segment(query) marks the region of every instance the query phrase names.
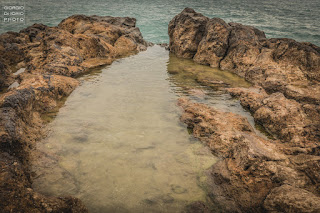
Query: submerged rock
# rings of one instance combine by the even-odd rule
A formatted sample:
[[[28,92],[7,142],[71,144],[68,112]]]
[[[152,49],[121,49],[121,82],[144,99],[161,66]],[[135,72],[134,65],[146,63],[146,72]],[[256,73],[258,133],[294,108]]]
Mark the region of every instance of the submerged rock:
[[[169,44],[167,43],[158,43],[160,44],[156,44],[159,45],[161,47],[166,48],[164,49],[169,50]]]
[[[80,200],[70,197],[50,197],[39,194],[31,189],[30,159],[37,157],[34,151],[35,144],[44,134],[43,128],[47,122],[40,115],[56,109],[63,100],[78,86],[79,82],[73,78],[86,72],[91,68],[111,63],[117,58],[133,54],[146,49],[149,44],[144,40],[139,30],[135,25],[136,19],[125,17],[125,18],[76,15],[63,20],[57,27],[50,27],[40,24],[35,24],[17,33],[8,32],[0,35],[0,89],[5,91],[0,97],[0,163],[1,167],[0,176],[1,187],[0,204],[2,212],[88,212]],[[16,87],[7,88],[16,81]],[[22,66],[26,68],[23,73],[19,71]],[[84,142],[87,138],[79,138],[79,142]]]
[[[211,212],[209,208],[202,202],[201,201],[198,201],[194,202],[188,205],[183,212],[184,213],[207,213]]]
[[[79,213],[88,212],[86,208],[79,199],[71,197],[60,197],[58,198],[45,196],[34,191],[31,187],[30,178],[28,174],[24,169],[24,165],[22,165],[20,160],[13,156],[7,153],[1,152],[0,155],[1,181],[0,183],[1,191],[0,201],[1,205],[1,212],[68,212],[72,212]]]
[[[182,194],[187,192],[188,190],[178,185],[173,184],[171,185],[171,189],[174,193],[178,194]]]

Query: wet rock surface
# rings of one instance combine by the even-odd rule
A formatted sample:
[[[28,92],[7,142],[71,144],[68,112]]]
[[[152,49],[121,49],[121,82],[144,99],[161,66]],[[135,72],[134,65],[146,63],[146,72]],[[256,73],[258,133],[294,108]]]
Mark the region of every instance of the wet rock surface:
[[[9,32],[0,35],[0,88],[2,92],[0,98],[0,161],[1,166],[0,177],[1,186],[0,203],[2,212],[87,212],[86,208],[79,199],[68,197],[49,197],[35,192],[31,187],[32,180],[29,168],[29,160],[38,154],[34,151],[35,143],[45,135],[43,128],[46,123],[42,115],[59,107],[61,102],[79,85],[78,81],[71,77],[76,77],[90,70],[90,68],[112,63],[115,59],[139,52],[146,49],[149,44],[142,37],[139,28],[135,27],[136,20],[134,18],[106,17],[75,15],[64,20],[56,27],[50,27],[40,24],[35,24],[17,33]],[[17,82],[17,87],[8,88],[13,82]],[[15,74],[21,68],[26,68],[24,72]]]
[[[297,42],[291,39],[266,39],[264,32],[253,27],[235,23],[228,23],[218,18],[208,18],[190,8],[186,8],[169,22],[170,51],[179,57],[188,58],[198,63],[230,71],[244,78],[254,85],[249,88],[229,88],[225,90],[240,101],[241,105],[252,113],[256,124],[261,125],[270,139],[262,138],[256,135],[246,120],[234,114],[227,114],[206,106],[191,103],[187,100],[180,100],[179,104],[184,108],[185,112],[181,119],[192,129],[195,136],[208,144],[214,153],[223,159],[213,167],[212,175],[217,185],[213,192],[215,199],[229,208],[225,211],[237,212],[318,212],[319,195],[320,133],[320,78],[320,48],[310,43]],[[202,83],[206,84],[205,79]]]

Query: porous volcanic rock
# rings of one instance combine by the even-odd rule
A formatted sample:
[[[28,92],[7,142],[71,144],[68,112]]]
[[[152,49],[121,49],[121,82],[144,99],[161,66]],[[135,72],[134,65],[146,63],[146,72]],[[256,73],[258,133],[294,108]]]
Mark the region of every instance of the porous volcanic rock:
[[[221,160],[212,167],[212,176],[215,183],[214,187],[210,192],[213,201],[226,210],[222,212],[317,212],[319,209],[320,196],[319,185],[319,175],[318,171],[320,164],[320,156],[298,152],[289,152],[293,148],[278,140],[274,140],[263,138],[257,135],[245,117],[229,112],[222,112],[203,104],[193,103],[188,100],[181,98],[177,104],[183,108],[184,112],[180,119],[192,130],[194,136],[209,146],[214,154],[220,157]]]
[[[22,30],[18,33],[11,32],[0,34],[0,88],[2,92],[0,96],[0,163],[1,167],[0,176],[0,200],[1,212],[84,212],[88,211],[79,199],[70,197],[50,197],[42,195],[34,191],[31,186],[32,182],[30,171],[30,160],[37,155],[34,150],[35,145],[44,135],[43,128],[47,122],[42,115],[59,107],[61,102],[79,85],[78,81],[71,77],[76,77],[88,71],[94,67],[112,63],[115,59],[139,52],[146,49],[149,44],[143,38],[139,30],[135,25],[136,19],[125,17],[124,18],[107,16],[103,17],[95,16],[74,15],[64,20],[56,27],[49,27],[42,24],[35,24]],[[25,68],[24,72],[15,73],[21,68]],[[13,82],[15,82],[15,87],[9,87]]]

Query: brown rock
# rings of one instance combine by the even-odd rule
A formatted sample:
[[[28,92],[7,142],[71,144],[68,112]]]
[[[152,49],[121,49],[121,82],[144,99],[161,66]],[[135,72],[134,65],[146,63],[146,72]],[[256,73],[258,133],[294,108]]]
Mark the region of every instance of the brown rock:
[[[23,42],[19,37],[19,33],[9,32],[5,33],[0,35],[0,53],[1,57],[0,61],[10,67],[10,66],[14,66],[18,63],[24,60],[25,55],[23,50],[20,45],[24,43]]]
[[[229,43],[229,35],[231,30],[230,26],[221,19],[217,18],[207,20],[204,37],[199,44],[196,55],[194,57],[194,61],[202,64],[206,64],[212,67],[220,67],[220,62],[226,55]]]
[[[266,199],[264,203],[265,208],[270,212],[274,213],[287,212],[297,213],[304,212],[304,213],[309,212],[315,213],[320,211],[320,198],[309,192],[305,190],[298,188],[293,187],[289,185],[283,185],[273,189]]]
[[[186,111],[180,119],[187,124],[189,128],[193,130],[193,135],[207,144],[216,155],[220,156],[224,159],[215,165],[212,174],[217,184],[224,189],[224,191],[237,202],[241,209],[256,208],[259,206],[268,192],[268,188],[272,185],[271,181],[265,178],[259,173],[254,175],[252,170],[260,165],[262,159],[275,160],[284,160],[286,156],[277,152],[273,144],[255,135],[254,131],[246,119],[233,113],[220,112],[212,108],[210,108],[202,104],[192,103],[185,99],[179,99],[179,104]],[[258,178],[262,180],[258,182],[254,180]]]
[[[236,23],[226,23],[222,20],[217,18],[210,19],[200,14],[189,8],[187,8],[171,20],[168,28],[170,39],[170,51],[180,57],[191,58],[196,62],[231,71],[251,82],[262,87],[268,92],[282,92],[286,97],[294,99],[300,102],[318,104],[320,103],[320,88],[319,84],[320,56],[319,47],[308,43],[300,43],[290,39],[266,39],[264,32],[252,27],[243,25]]]
[[[41,114],[54,110],[60,106],[60,102],[76,88],[78,81],[69,77],[75,77],[94,67],[112,63],[118,57],[133,54],[146,49],[148,43],[144,41],[140,32],[135,26],[136,19],[130,18],[122,18],[76,15],[63,20],[58,27],[50,27],[40,24],[35,24],[17,33],[7,33],[0,35],[0,89],[4,86],[4,92],[0,97],[0,192],[0,205],[2,211],[7,212],[88,212],[80,200],[70,197],[61,197],[57,198],[45,196],[33,191],[30,178],[29,161],[35,154],[34,150],[35,144],[43,135],[42,130],[47,121],[42,118]],[[12,75],[16,70],[25,67],[26,71],[18,75]],[[18,87],[5,90],[15,79]]]
[[[0,84],[6,87],[11,84],[7,82],[13,82],[11,73],[16,71],[15,66],[22,61],[26,62],[27,71],[34,73],[47,73],[63,75],[74,77],[97,65],[98,66],[105,62],[109,64],[118,57],[133,54],[146,49],[148,44],[143,38],[139,30],[135,25],[136,21],[134,18],[107,17],[76,15],[63,20],[58,27],[50,27],[40,24],[35,24],[27,28],[20,31],[20,33],[5,33],[0,36],[0,50],[1,56],[0,60],[7,68],[0,67]],[[100,58],[99,62],[92,60],[92,59]]]
[[[179,103],[185,111],[181,118],[193,131],[194,136],[207,144],[213,152],[222,158],[213,168],[212,173],[216,186],[212,191],[213,197],[225,206],[233,206],[231,212],[319,212],[319,179],[320,105],[320,48],[310,43],[300,43],[290,39],[266,39],[264,32],[252,27],[234,23],[226,23],[222,20],[217,18],[209,19],[191,9],[187,8],[171,20],[169,25],[170,51],[180,57],[191,58],[198,63],[231,71],[244,78],[256,86],[251,88],[231,88],[227,89],[232,96],[239,98],[242,105],[252,113],[256,122],[261,125],[276,139],[270,140],[257,136],[246,119],[232,113],[221,112],[201,104],[193,104],[186,100],[180,100]]]
[[[57,106],[57,101],[58,101],[67,96],[73,91],[78,84],[77,80],[68,77],[60,76],[52,76],[28,75],[21,83],[18,89],[6,93],[0,97],[0,143],[1,151],[9,153],[19,158],[23,162],[27,161],[30,150],[34,144],[41,136],[41,129],[43,122],[40,117],[40,114],[51,110]]]
[[[308,104],[309,105],[302,104],[294,100],[287,99],[282,93],[274,93],[269,95],[262,89],[256,89],[232,88],[227,90],[234,96],[239,97],[242,105],[253,113],[255,121],[264,126],[270,133],[274,135],[282,141],[294,147],[311,148],[319,146],[320,137],[319,133],[320,125],[320,113],[316,110],[316,106]]]
[[[175,53],[178,57],[189,58],[193,58],[197,52],[198,46],[205,32],[205,27],[209,18],[206,17],[199,13],[196,13],[192,8],[185,8],[183,12],[178,15],[170,21],[168,29],[170,40],[169,48],[170,46],[170,51]]]
[[[215,185],[211,192],[213,201],[220,204],[220,206],[232,206],[231,198],[235,206],[225,211],[232,212],[264,212],[267,204],[264,204],[265,197],[269,194],[271,189],[278,187],[285,184],[289,184],[301,190],[306,190],[310,193],[319,193],[317,187],[314,187],[314,182],[318,182],[317,167],[319,159],[315,156],[311,158],[306,155],[299,154],[294,157],[286,154],[288,147],[276,140],[268,140],[258,136],[245,118],[232,113],[222,112],[202,104],[192,103],[186,99],[179,99],[179,104],[185,111],[180,119],[187,124],[192,131],[194,136],[204,142],[211,148],[212,152],[221,157],[221,160],[212,167],[212,175]],[[266,94],[260,94],[262,98]]]
[[[0,186],[1,189],[0,194],[1,212],[57,212],[55,213],[64,212],[68,212],[83,213],[88,211],[81,201],[79,199],[70,197],[61,197],[57,198],[53,197],[47,197],[40,194],[32,190],[29,178],[25,172],[23,166],[18,159],[6,153],[2,152],[0,155],[0,167],[1,171],[0,176],[1,179]]]
[[[194,203],[189,204],[183,212],[184,213],[208,213],[210,212],[209,208],[202,202],[198,201],[196,202],[192,202]]]
[[[6,88],[10,86],[14,81],[13,76],[12,76],[10,71],[8,70],[7,66],[0,61],[0,92],[2,88]]]

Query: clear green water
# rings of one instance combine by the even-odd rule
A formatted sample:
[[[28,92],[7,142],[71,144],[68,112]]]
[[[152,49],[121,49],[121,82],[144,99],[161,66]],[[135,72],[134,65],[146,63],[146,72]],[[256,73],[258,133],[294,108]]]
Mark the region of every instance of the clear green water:
[[[254,26],[266,32],[267,37],[281,37],[292,38],[301,41],[308,41],[320,46],[320,0],[289,0],[285,1],[273,0],[200,0],[196,1],[192,0],[179,0],[175,1],[163,0],[159,1],[137,0],[91,0],[89,1],[83,0],[0,0],[0,7],[8,3],[13,4],[16,2],[26,5],[26,24],[7,24],[0,21],[0,33],[8,31],[17,31],[34,23],[42,23],[51,26],[55,26],[63,19],[74,14],[124,16],[136,17],[140,28],[145,39],[155,43],[164,42],[168,42],[167,27],[169,21],[186,7],[191,7],[209,17],[218,17],[223,19],[228,22],[236,22]]]
[[[109,66],[85,76],[80,79],[82,83],[70,96],[48,127],[49,132],[48,137],[38,144],[38,149],[45,154],[34,162],[33,170],[35,174],[33,187],[38,191],[45,194],[58,196],[65,195],[73,195],[83,200],[91,212],[180,212],[187,205],[194,201],[207,201],[206,191],[208,186],[208,170],[217,160],[206,147],[190,135],[186,127],[178,120],[182,112],[176,104],[178,98],[186,96],[195,101],[209,104],[223,110],[241,114],[251,119],[249,114],[242,109],[238,101],[223,92],[198,84],[193,76],[183,76],[183,73],[169,74],[170,70],[192,69],[196,70],[209,69],[219,78],[226,76],[225,80],[234,86],[248,84],[242,79],[229,73],[195,64],[191,61],[178,59],[157,45],[145,51],[133,56],[115,62]]]

